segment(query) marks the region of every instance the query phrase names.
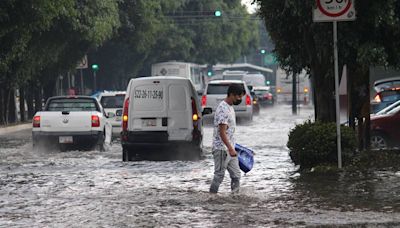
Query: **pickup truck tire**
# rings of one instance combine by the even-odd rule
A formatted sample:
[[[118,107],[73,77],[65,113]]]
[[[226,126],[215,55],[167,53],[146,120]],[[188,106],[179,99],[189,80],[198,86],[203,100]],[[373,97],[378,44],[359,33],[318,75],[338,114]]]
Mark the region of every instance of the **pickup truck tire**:
[[[105,150],[105,131],[100,137],[97,144],[96,143],[96,147],[95,149],[101,152],[104,152]]]

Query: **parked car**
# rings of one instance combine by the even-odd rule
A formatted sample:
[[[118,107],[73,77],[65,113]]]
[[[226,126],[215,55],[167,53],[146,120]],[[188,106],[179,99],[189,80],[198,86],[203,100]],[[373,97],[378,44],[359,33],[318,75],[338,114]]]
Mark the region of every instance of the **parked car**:
[[[398,106],[384,114],[372,116],[371,119],[371,147],[377,149],[396,146],[400,146],[400,106]]]
[[[236,118],[245,120],[250,121],[253,119],[253,99],[251,96],[250,91],[245,82],[240,80],[215,80],[210,82],[206,87],[204,95],[202,96],[202,100],[201,102],[203,109],[208,108],[212,109],[212,112],[214,112],[221,101],[227,97],[227,93],[228,87],[232,84],[238,84],[242,85],[245,91],[245,94],[240,104],[236,106],[233,106],[236,114]],[[213,115],[205,116],[207,118],[213,117]]]
[[[62,151],[72,148],[77,149],[91,149],[94,147],[102,152],[105,148],[105,143],[109,143],[111,140],[112,125],[107,121],[107,115],[96,98],[85,96],[59,96],[49,98],[46,103],[44,110],[36,113],[33,118],[33,126],[32,130],[33,144],[34,148],[46,147],[54,144],[59,146]]]
[[[270,87],[266,86],[262,86],[264,87],[253,87],[253,92],[254,90],[255,95],[258,99],[258,101],[260,104],[260,105],[264,107],[270,105],[274,105],[274,99],[273,95],[270,90]]]
[[[372,113],[376,113],[388,106],[399,100],[400,100],[400,77],[392,77],[394,78],[390,78],[381,80],[374,82],[374,88],[376,92],[376,94],[371,102],[371,111]]]
[[[121,140],[123,151],[122,157],[124,161],[134,160],[138,157],[145,157],[148,155],[153,155],[159,157],[171,156],[175,158],[199,159],[202,155],[202,148],[203,132],[201,108],[196,90],[190,80],[182,77],[164,76],[157,76],[151,77],[138,78],[130,80],[124,102]],[[203,112],[208,113],[212,110],[208,109]],[[173,153],[163,154],[170,151]]]
[[[123,105],[126,93],[126,91],[105,91],[101,93],[100,93],[98,97],[98,99],[100,102],[105,111],[109,116],[113,116],[108,119],[109,121],[112,125],[113,133],[113,137],[119,137],[122,130],[122,119]]]

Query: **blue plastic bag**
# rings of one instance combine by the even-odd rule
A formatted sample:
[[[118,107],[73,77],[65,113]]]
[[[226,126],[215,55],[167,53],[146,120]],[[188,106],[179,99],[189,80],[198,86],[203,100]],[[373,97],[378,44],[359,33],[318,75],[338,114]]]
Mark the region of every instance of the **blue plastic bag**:
[[[235,144],[235,149],[238,154],[239,165],[241,170],[246,173],[250,171],[253,167],[254,161],[254,155],[252,150],[238,144]]]

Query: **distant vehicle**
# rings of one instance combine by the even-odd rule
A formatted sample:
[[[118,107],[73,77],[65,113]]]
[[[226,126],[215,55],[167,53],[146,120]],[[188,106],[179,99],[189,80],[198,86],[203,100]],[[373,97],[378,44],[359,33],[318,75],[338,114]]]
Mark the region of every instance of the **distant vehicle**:
[[[222,76],[224,80],[240,80],[245,81],[248,86],[253,86],[251,87],[258,86],[264,86],[266,85],[266,81],[264,75],[260,73],[249,73],[246,71],[224,71]]]
[[[387,147],[400,146],[400,106],[398,106],[389,111],[385,114],[372,116],[371,119],[371,147],[376,149],[387,148]]]
[[[371,102],[371,111],[372,113],[376,113],[388,106],[399,100],[400,100],[400,77],[392,77],[394,78],[389,78],[381,80],[374,82],[374,88],[376,92],[376,94]]]
[[[181,156],[185,158],[199,158],[202,154],[202,148],[203,132],[201,108],[196,90],[190,80],[181,77],[165,76],[158,76],[154,77],[147,77],[132,79],[129,83],[124,103],[121,141],[123,150],[122,161],[127,161],[150,154],[151,150],[154,155],[162,157],[166,155],[164,149],[172,151],[171,157]],[[203,111],[210,114],[210,109]]]
[[[258,97],[255,95],[254,91],[250,91],[250,93],[252,97],[252,98],[253,114],[255,115],[259,115],[260,113],[260,105]]]
[[[86,96],[59,96],[49,98],[43,111],[37,112],[33,118],[33,126],[32,130],[33,142],[33,147],[49,146],[51,144],[55,144],[59,145],[61,151],[65,151],[69,148],[86,149],[91,149],[94,147],[101,151],[105,150],[105,143],[109,143],[111,140],[112,125],[107,121],[107,115],[100,104],[95,98]]]
[[[271,88],[268,86],[264,86],[260,87],[253,87],[253,89],[254,93],[257,98],[260,105],[264,107],[268,105],[274,105],[274,98],[272,93],[271,92]]]
[[[293,88],[293,75],[291,74],[288,75],[283,69],[278,68],[276,75],[276,97],[275,102],[280,103],[284,103],[288,104],[292,103],[293,98],[292,94]],[[311,84],[308,76],[304,70],[301,74],[297,75],[297,83],[296,88],[297,92],[296,95],[298,104],[310,104],[310,86]]]
[[[100,93],[98,97],[98,99],[104,109],[105,113],[109,116],[113,116],[108,119],[112,126],[113,133],[113,137],[119,137],[122,130],[122,119],[123,105],[126,93],[126,91],[105,91],[101,93]]]
[[[214,113],[220,102],[226,98],[227,94],[228,87],[232,84],[238,84],[242,85],[246,93],[242,99],[242,101],[238,106],[233,106],[236,114],[236,118],[245,120],[250,121],[253,119],[253,103],[252,105],[253,100],[251,96],[250,91],[247,86],[246,82],[239,80],[215,80],[209,82],[203,95],[201,103],[203,108],[211,108]],[[211,116],[205,116],[205,118],[209,118]]]
[[[152,65],[151,72],[153,76],[176,76],[185,78],[190,79],[194,86],[198,94],[202,94],[204,90],[205,86],[205,81],[204,76],[205,78],[204,70],[205,66],[193,63],[182,62],[172,61],[166,62],[156,63]]]

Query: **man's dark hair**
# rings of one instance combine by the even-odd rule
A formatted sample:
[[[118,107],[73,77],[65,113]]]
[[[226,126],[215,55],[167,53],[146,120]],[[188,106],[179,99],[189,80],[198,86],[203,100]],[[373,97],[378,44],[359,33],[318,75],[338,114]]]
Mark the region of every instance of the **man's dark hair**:
[[[245,94],[245,92],[244,88],[242,84],[238,84],[234,83],[232,85],[231,83],[227,91],[227,95],[229,96],[231,94],[236,95],[240,95]]]

